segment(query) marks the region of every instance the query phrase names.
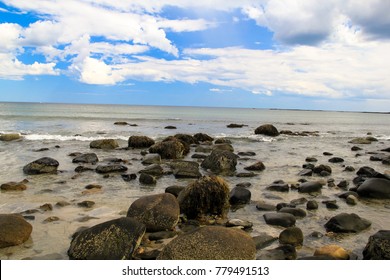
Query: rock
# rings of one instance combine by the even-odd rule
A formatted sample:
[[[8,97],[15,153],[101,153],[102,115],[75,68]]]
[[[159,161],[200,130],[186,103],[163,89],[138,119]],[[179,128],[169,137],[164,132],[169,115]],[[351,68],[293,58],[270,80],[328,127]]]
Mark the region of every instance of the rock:
[[[371,144],[373,141],[373,139],[368,137],[364,138],[355,138],[349,141],[348,143],[355,144]]]
[[[224,138],[218,138],[220,139],[216,139],[214,143],[217,144],[224,144],[222,143],[232,144],[231,140]]]
[[[228,125],[227,124],[227,128],[241,128],[247,125],[241,124],[232,123]]]
[[[327,256],[335,259],[344,260],[348,260],[350,257],[348,252],[343,248],[337,245],[326,245],[324,246],[316,249],[314,253],[314,256]]]
[[[85,163],[96,164],[99,160],[96,154],[94,153],[87,153],[76,156],[72,161],[74,163]]]
[[[261,251],[257,258],[259,260],[292,260],[296,259],[297,255],[297,253],[295,247],[291,245],[287,244],[288,245],[283,245],[273,249],[264,251]]]
[[[328,161],[332,163],[339,163],[344,162],[344,159],[339,157],[333,157],[328,160]]]
[[[346,203],[349,205],[357,205],[358,201],[358,198],[357,197],[353,195],[350,195],[346,197]]]
[[[145,226],[134,219],[125,217],[124,217],[99,224],[75,234],[72,240],[68,252],[69,259],[88,260],[131,260],[134,253],[140,244],[145,232]]]
[[[149,137],[145,136],[130,136],[128,140],[128,147],[131,148],[148,148],[155,144],[155,141]]]
[[[206,169],[210,169],[213,173],[220,174],[231,174],[236,170],[237,160],[238,156],[233,153],[228,151],[224,151],[214,150],[201,164],[202,168]]]
[[[346,166],[344,170],[344,171],[348,172],[352,172],[356,170],[355,169],[353,166]]]
[[[158,257],[159,260],[248,260],[255,259],[256,250],[255,245],[251,237],[241,230],[232,229],[223,227],[213,226],[206,226],[187,233],[182,234],[173,240],[166,246]]]
[[[23,171],[25,174],[30,175],[45,174],[47,173],[52,174],[57,173],[57,169],[59,165],[58,161],[49,157],[43,157],[24,166]]]
[[[172,130],[177,129],[177,127],[169,125],[169,126],[164,127],[164,129],[168,129]]]
[[[390,197],[390,180],[379,178],[371,178],[366,180],[358,187],[357,192],[361,197],[367,197],[381,199],[389,199]]]
[[[276,210],[276,206],[274,205],[263,202],[258,202],[256,205],[256,209],[260,211],[274,211]]]
[[[357,146],[354,146],[350,148],[352,149],[350,150],[355,151],[359,151],[363,149]]]
[[[150,165],[142,170],[138,172],[142,174],[147,174],[153,176],[162,176],[164,173],[164,171],[162,167],[158,164],[154,164]]]
[[[370,227],[371,226],[371,222],[365,219],[360,217],[354,213],[350,214],[345,213],[341,213],[331,218],[325,225],[325,227],[328,232],[331,231],[337,233],[357,233],[361,231]]]
[[[226,227],[239,227],[245,230],[253,227],[253,223],[249,221],[245,221],[240,219],[230,219],[232,220],[228,220],[227,224],[226,222]]]
[[[109,165],[98,165],[96,169],[95,170],[97,173],[104,174],[115,172],[125,172],[129,169],[127,167],[119,164],[111,164]]]
[[[270,245],[279,238],[270,235],[266,233],[260,233],[260,234],[253,237],[252,238],[255,243],[256,247],[256,250],[259,250],[269,246]]]
[[[365,247],[363,251],[363,259],[366,260],[390,260],[390,230],[379,230],[378,232],[371,236],[369,238],[368,242]]]
[[[149,152],[152,153],[156,153],[160,155],[162,159],[179,159],[183,157],[185,153],[185,146],[180,141],[176,140],[169,140],[171,141],[167,141],[159,142],[153,145],[149,148]]]
[[[313,157],[308,157],[304,160],[307,162],[316,162],[319,160]]]
[[[270,225],[273,225],[285,227],[290,227],[295,225],[296,220],[295,216],[289,213],[267,213],[263,215],[264,218],[266,223]]]
[[[338,206],[336,201],[335,200],[333,201],[324,201],[323,203],[325,204],[327,209],[333,209],[331,210],[337,209],[340,207]]]
[[[105,150],[111,149],[115,149],[119,147],[119,146],[118,142],[114,139],[102,139],[100,140],[95,140],[90,143],[90,148],[99,149],[107,149]]]
[[[198,133],[193,136],[197,142],[210,142],[215,141],[213,140],[215,139],[210,136],[206,134],[202,133]]]
[[[329,152],[323,152],[323,155],[328,156],[332,156],[333,154]]]
[[[205,154],[193,154],[191,157],[191,158],[196,159],[203,159],[207,158],[207,155]]]
[[[94,169],[92,168],[81,166],[77,166],[79,167],[76,167],[74,171],[77,173],[81,173],[89,171],[94,171]]]
[[[319,182],[316,181],[312,182],[305,182],[299,185],[298,192],[303,193],[310,193],[321,192],[322,186],[323,185]]]
[[[249,182],[244,182],[236,184],[237,187],[249,188],[252,184]]]
[[[284,192],[288,192],[289,190],[289,186],[288,184],[283,182],[284,183],[278,183],[276,182],[275,184],[275,182],[265,188],[268,190],[273,191]]]
[[[178,199],[181,211],[184,214],[190,219],[201,219],[205,216],[212,216],[217,215],[223,217],[225,217],[229,208],[229,188],[225,180],[217,176],[209,177],[211,176],[205,176],[190,184],[179,194]]]
[[[303,198],[294,199],[290,201],[290,204],[297,206],[298,205],[302,205],[308,202],[308,200],[306,198],[302,197]]]
[[[293,215],[297,218],[302,218],[306,217],[307,214],[305,210],[300,208],[296,208],[284,207],[279,210],[279,213],[289,213]]]
[[[27,222],[25,220],[21,215],[17,214],[0,214],[0,248],[4,248],[21,244],[28,240],[31,234],[33,227]]]
[[[139,176],[139,181],[141,184],[148,185],[155,185],[157,182],[155,177],[151,175],[145,173],[141,173],[140,178]]]
[[[285,229],[280,233],[279,238],[279,243],[282,244],[287,244],[295,246],[298,246],[303,244],[303,239],[304,239],[302,230],[300,228],[293,226],[295,227],[290,227]]]
[[[332,172],[332,170],[330,166],[325,165],[321,164],[322,165],[316,166],[314,167],[313,172],[320,175],[324,177],[330,175]]]
[[[173,136],[175,137],[174,138],[189,145],[194,144],[199,144],[199,143],[194,136],[187,134],[177,134]]]
[[[173,161],[169,163],[169,166],[173,169],[173,173],[175,177],[175,178],[179,179],[180,178],[199,178],[202,176],[199,170],[199,165],[197,162],[187,161]]]
[[[124,121],[118,121],[113,123],[115,124],[113,125],[119,125],[123,126],[130,125],[126,122]]]
[[[277,129],[273,125],[269,124],[264,124],[266,125],[262,125],[257,128],[256,127],[255,134],[260,134],[268,136],[270,136],[274,137],[279,135],[279,133]]]
[[[247,151],[249,152],[238,152],[238,156],[248,157],[251,156],[256,156],[256,153],[251,151]]]
[[[146,230],[149,232],[154,232],[158,231],[171,230],[175,227],[179,220],[180,210],[179,204],[175,196],[171,194],[167,193],[162,194],[150,195],[142,197],[133,202],[129,208],[127,213],[127,217],[130,217],[135,219],[146,226]]]
[[[146,155],[142,162],[142,164],[147,165],[156,164],[160,164],[161,162],[161,156],[158,154],[150,154]]]
[[[265,165],[260,161],[252,165],[246,167],[243,169],[250,171],[261,171],[265,170]]]
[[[311,169],[305,169],[301,170],[298,174],[300,176],[312,176],[313,174],[313,170]]]
[[[24,180],[20,182],[8,182],[1,185],[0,188],[3,191],[22,191],[27,189],[27,186],[25,185],[28,181],[26,180]]]
[[[357,193],[353,191],[345,191],[347,192],[343,192],[337,195],[340,198],[346,199],[347,197],[351,195],[357,197],[357,198],[359,197],[358,193]]]
[[[349,187],[349,182],[347,180],[343,180],[341,181],[336,185],[340,188],[347,189],[348,185]]]
[[[92,208],[95,204],[95,202],[91,201],[83,201],[76,204],[80,207],[87,208]]]
[[[234,149],[232,145],[227,143],[223,143],[221,144],[217,144],[213,146],[212,147],[212,151],[217,150],[221,151],[225,151],[234,152]]]
[[[306,205],[306,209],[309,210],[314,210],[318,209],[318,204],[317,202],[313,200],[309,200]]]
[[[283,208],[286,207],[292,208],[296,208],[296,205],[294,205],[290,203],[280,202],[282,203],[278,203],[276,206],[277,211],[278,211]]]
[[[148,239],[151,241],[155,241],[160,240],[173,238],[173,237],[177,236],[178,233],[173,231],[161,231],[157,232],[153,232],[148,234]]]
[[[133,180],[137,179],[137,175],[135,174],[121,174],[122,179],[127,182],[129,182]]]
[[[0,141],[6,141],[6,142],[18,140],[22,139],[22,136],[20,134],[16,133],[11,133],[9,134],[1,134],[0,137]]]
[[[234,187],[231,191],[229,201],[231,205],[246,204],[250,203],[251,196],[251,192],[248,189],[240,187]]]
[[[178,197],[181,191],[182,191],[187,187],[181,186],[170,186],[165,189],[166,194],[167,193],[169,193],[175,196],[176,197]]]

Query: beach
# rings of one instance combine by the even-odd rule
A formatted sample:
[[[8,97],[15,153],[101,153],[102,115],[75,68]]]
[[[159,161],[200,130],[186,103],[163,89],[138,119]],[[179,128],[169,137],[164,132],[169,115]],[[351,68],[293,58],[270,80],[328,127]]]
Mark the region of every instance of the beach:
[[[352,202],[339,195],[357,187],[355,179],[363,167],[370,167],[386,179],[390,174],[389,158],[390,134],[388,127],[390,115],[371,113],[222,108],[107,105],[16,103],[0,103],[0,135],[20,134],[20,138],[12,141],[0,141],[0,184],[25,181],[25,190],[2,190],[0,194],[0,214],[21,214],[32,227],[31,236],[22,244],[0,249],[0,259],[69,259],[68,251],[74,234],[81,228],[89,228],[99,224],[126,216],[130,205],[140,198],[165,193],[167,188],[173,186],[187,187],[204,176],[219,176],[228,185],[231,204],[224,218],[207,220],[206,225],[225,227],[229,220],[248,221],[249,225],[229,225],[238,228],[251,237],[266,236],[268,241],[258,246],[254,256],[259,259],[281,258],[290,259],[312,257],[317,249],[327,245],[336,245],[345,249],[350,259],[361,259],[369,237],[381,230],[390,230],[390,198],[365,197],[358,195]],[[303,241],[294,247],[295,254],[275,254],[274,249],[280,246],[280,235],[288,226],[270,224],[263,215],[279,213],[281,208],[289,208],[295,219],[294,225],[302,231]],[[166,157],[151,163],[144,160],[153,154],[148,147],[131,147],[128,139],[133,136],[145,136],[158,143],[171,136],[187,143],[189,149],[177,158]],[[324,227],[330,220],[341,213],[354,214],[369,222],[369,226],[356,232],[338,233]],[[180,225],[188,220],[182,215],[173,230],[175,234],[163,239],[142,241],[134,258],[142,258],[141,252],[160,251],[173,240],[184,233]],[[236,156],[236,163],[227,173],[202,164],[215,150],[227,151]],[[55,173],[33,175],[23,170],[26,165],[42,158],[56,159],[59,165]],[[197,162],[197,174],[178,176],[177,162]],[[250,198],[242,203],[235,203],[231,198],[236,185],[250,192]],[[112,148],[91,148],[92,141],[112,139],[118,144]],[[150,184],[140,179],[143,170],[158,165],[157,171],[151,175],[156,181]],[[256,129],[268,123],[277,129],[278,135],[256,134]],[[99,160],[92,162],[74,162],[78,155],[94,153]],[[315,191],[303,191],[304,181],[319,183],[320,187]],[[98,166],[123,166],[121,170],[100,172]],[[252,171],[247,168],[261,162],[265,167]],[[307,201],[316,201],[318,208],[308,209]],[[327,167],[317,172],[315,168],[322,165]],[[206,134],[210,139],[202,139]]]

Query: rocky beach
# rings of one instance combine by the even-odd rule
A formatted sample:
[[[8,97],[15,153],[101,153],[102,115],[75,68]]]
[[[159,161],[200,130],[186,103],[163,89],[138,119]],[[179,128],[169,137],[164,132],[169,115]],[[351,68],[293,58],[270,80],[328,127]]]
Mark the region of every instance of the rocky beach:
[[[113,108],[109,106],[98,113],[91,106],[89,115],[85,111],[76,116],[61,106],[48,112],[29,114],[6,114],[1,115],[0,152],[1,157],[0,230],[0,259],[156,259],[161,260],[184,259],[268,259],[284,260],[307,259],[390,259],[390,132],[388,128],[389,115],[352,113],[276,111],[189,108],[183,111],[179,108],[160,108],[163,116],[130,117],[127,112],[132,108],[119,108],[113,116],[106,117]],[[152,113],[157,108],[147,108]]]

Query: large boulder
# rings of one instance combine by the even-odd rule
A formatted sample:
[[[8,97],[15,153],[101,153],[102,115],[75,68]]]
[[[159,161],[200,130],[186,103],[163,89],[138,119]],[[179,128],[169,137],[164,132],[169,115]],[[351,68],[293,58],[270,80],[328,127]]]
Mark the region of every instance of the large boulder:
[[[255,134],[260,134],[268,136],[274,137],[279,135],[279,132],[276,127],[271,124],[264,124],[255,129]]]
[[[329,231],[337,233],[357,233],[370,227],[371,226],[371,222],[366,219],[360,217],[356,214],[341,213],[331,218],[325,225],[326,230],[329,232]]]
[[[233,173],[236,169],[237,162],[238,156],[235,154],[229,151],[214,150],[201,164],[202,168],[211,170],[213,173],[218,174],[224,174],[228,175]]]
[[[99,149],[104,149],[106,150],[111,149],[115,149],[119,147],[119,146],[118,142],[114,139],[102,139],[100,140],[95,140],[90,143],[90,148]]]
[[[42,174],[51,173],[57,173],[57,169],[59,165],[58,161],[49,157],[44,157],[30,163],[25,166],[24,165],[23,171],[25,174],[32,175]]]
[[[187,161],[173,161],[169,163],[170,167],[173,169],[173,173],[176,179],[177,178],[199,178],[202,176],[199,170],[199,165],[197,162]]]
[[[182,158],[185,154],[185,147],[183,143],[176,139],[166,141],[158,142],[150,147],[149,150],[150,153],[156,153],[160,155],[162,159],[178,159]]]
[[[17,133],[11,133],[9,134],[1,134],[0,137],[0,141],[8,141],[6,142],[10,141],[19,140],[23,137],[19,134]]]
[[[182,213],[186,214],[189,219],[201,219],[208,216],[215,215],[225,217],[229,208],[229,188],[225,180],[217,176],[209,177],[211,176],[205,176],[187,186],[179,195],[178,199],[180,207]]]
[[[368,242],[363,252],[363,259],[370,260],[390,260],[390,230],[380,230],[369,238]]]
[[[145,136],[130,136],[128,140],[128,147],[133,148],[148,148],[155,144],[155,142],[152,138]]]
[[[205,226],[181,235],[169,243],[163,250],[158,257],[159,260],[251,260],[255,259],[256,249],[253,239],[247,234],[241,230],[215,226]]]
[[[118,219],[113,220],[102,223],[77,233],[73,236],[68,253],[69,259],[88,260],[127,260],[132,258],[133,254],[140,244],[145,232],[145,225],[132,218],[123,217]]]
[[[83,163],[96,164],[99,160],[96,154],[94,153],[87,153],[76,156],[72,161],[74,163]]]
[[[381,199],[389,199],[390,197],[390,180],[379,178],[371,178],[366,180],[358,187],[357,192],[361,197],[367,197]]]
[[[31,234],[33,228],[21,215],[15,214],[0,214],[0,248],[18,245],[23,243],[28,240]]]
[[[127,213],[127,217],[133,218],[146,225],[147,231],[152,232],[170,230],[174,229],[179,219],[180,211],[179,203],[174,195],[168,193],[159,194],[146,196],[140,198],[133,202],[129,208]]]

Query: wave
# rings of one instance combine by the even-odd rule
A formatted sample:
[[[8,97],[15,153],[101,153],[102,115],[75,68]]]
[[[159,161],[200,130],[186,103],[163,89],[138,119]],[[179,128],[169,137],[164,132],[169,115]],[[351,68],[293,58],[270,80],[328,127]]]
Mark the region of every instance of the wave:
[[[49,140],[62,141],[80,141],[84,142],[98,140],[107,139],[107,138],[119,140],[123,140],[127,141],[128,140],[128,136],[117,136],[119,135],[113,136],[106,135],[98,136],[90,136],[72,135],[74,136],[66,135],[60,135],[40,134],[32,134],[28,135],[23,136],[26,140],[35,141]]]

